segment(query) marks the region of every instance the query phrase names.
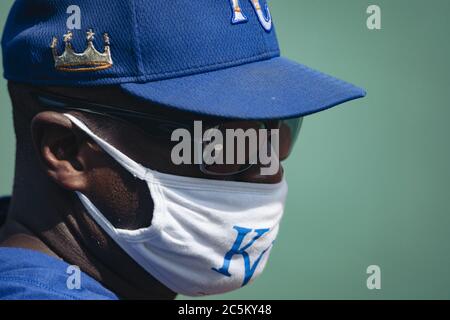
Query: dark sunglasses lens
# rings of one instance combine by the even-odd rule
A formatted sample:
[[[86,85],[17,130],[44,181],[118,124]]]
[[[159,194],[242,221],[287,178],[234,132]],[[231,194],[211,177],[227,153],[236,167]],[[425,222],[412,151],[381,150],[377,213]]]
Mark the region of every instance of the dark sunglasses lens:
[[[254,164],[258,163],[258,152],[261,141],[257,130],[266,128],[265,122],[259,121],[230,121],[211,128],[220,131],[223,141],[217,141],[214,137],[209,137],[207,142],[203,142],[203,150],[207,150],[206,157],[210,162],[202,164],[202,171],[208,174],[225,176],[238,174],[248,169]],[[280,160],[286,159],[289,155],[298,137],[302,124],[303,118],[296,118],[278,121],[277,126],[279,130],[279,156]],[[227,130],[231,130],[236,133],[239,128],[245,132],[244,138],[241,138],[241,144],[238,143],[238,139],[234,136],[227,134]],[[229,139],[234,139],[234,150],[227,150],[227,144],[230,143]],[[222,159],[221,163],[211,163],[211,158]],[[227,156],[233,160],[231,164],[227,163]],[[274,128],[270,124],[267,128]]]
[[[204,158],[205,163],[201,167],[203,172],[208,174],[225,176],[238,174],[250,168],[253,164],[257,163],[258,139],[258,130],[264,128],[264,123],[257,121],[228,121],[212,127],[205,131],[205,136],[206,140],[203,144]],[[217,135],[222,138],[217,139]]]
[[[283,160],[287,158],[291,152],[299,135],[303,120],[303,118],[295,118],[293,119],[281,120],[279,131],[280,133],[279,150],[280,148],[280,159]]]
[[[218,165],[220,164],[208,165],[205,164],[201,165],[201,172],[211,175],[220,176],[229,176],[238,174],[247,170],[252,166],[252,164],[236,165]]]

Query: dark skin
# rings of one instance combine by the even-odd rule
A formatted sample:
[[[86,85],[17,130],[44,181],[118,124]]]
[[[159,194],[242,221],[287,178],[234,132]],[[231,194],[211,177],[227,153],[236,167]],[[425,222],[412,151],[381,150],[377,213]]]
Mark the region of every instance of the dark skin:
[[[14,190],[7,221],[0,231],[0,246],[31,249],[56,257],[78,267],[123,299],[174,299],[176,294],[160,283],[137,264],[99,227],[84,209],[76,196],[75,191],[83,192],[93,202],[116,228],[135,229],[150,226],[153,203],[146,184],[132,176],[60,112],[40,110],[30,93],[35,87],[10,83],[9,87],[15,111],[15,117],[29,119],[16,126],[18,141]],[[276,183],[282,180],[282,167],[276,175],[260,176],[260,166],[256,165],[243,173],[226,178],[204,175],[196,165],[174,165],[170,160],[170,143],[150,137],[129,123],[94,115],[71,111],[74,116],[86,123],[92,131],[133,159],[147,167],[166,173],[196,177],[262,183]],[[60,95],[109,105],[131,110],[146,112],[150,111],[176,118],[202,120],[202,116],[161,107],[133,99],[116,87],[80,88],[46,87],[40,89]],[[30,108],[34,113],[28,114]]]

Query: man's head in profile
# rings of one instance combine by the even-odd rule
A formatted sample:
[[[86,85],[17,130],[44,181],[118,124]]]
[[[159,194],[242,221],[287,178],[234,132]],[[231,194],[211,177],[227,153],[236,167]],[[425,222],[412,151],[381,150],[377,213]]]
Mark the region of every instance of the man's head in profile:
[[[3,199],[0,206],[6,216],[0,231],[0,280],[0,298],[23,299],[172,299],[179,293],[191,296],[218,294],[238,289],[254,280],[263,271],[279,229],[287,193],[282,164],[290,155],[305,116],[363,96],[362,89],[281,57],[270,11],[265,0],[217,1],[197,0],[183,7],[172,1],[117,1],[112,4],[101,0],[80,1],[20,0],[14,4],[5,27],[2,42],[5,74],[13,107],[14,124],[17,142],[13,197]],[[68,269],[81,277],[70,286]]]

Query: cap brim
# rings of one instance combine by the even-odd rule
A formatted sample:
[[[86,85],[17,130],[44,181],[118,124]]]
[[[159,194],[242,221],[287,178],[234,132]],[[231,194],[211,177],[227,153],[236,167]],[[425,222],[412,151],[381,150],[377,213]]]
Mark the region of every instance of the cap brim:
[[[351,84],[314,70],[285,58],[278,57],[272,59],[185,77],[144,83],[126,83],[120,85],[124,90],[133,96],[148,101],[181,110],[207,115],[243,119],[275,119],[299,117],[307,115],[333,107],[347,101],[360,98],[365,96],[365,91]]]

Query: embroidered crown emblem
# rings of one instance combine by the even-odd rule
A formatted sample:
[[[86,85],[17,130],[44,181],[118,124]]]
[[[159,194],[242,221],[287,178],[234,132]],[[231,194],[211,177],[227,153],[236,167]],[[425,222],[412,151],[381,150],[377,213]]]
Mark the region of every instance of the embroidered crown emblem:
[[[73,38],[73,35],[72,31],[68,31],[63,37],[63,41],[65,42],[65,50],[62,55],[58,55],[57,48],[58,39],[53,36],[51,47],[55,63],[55,68],[60,71],[71,72],[82,72],[103,70],[112,67],[113,63],[110,50],[110,40],[107,33],[103,34],[104,46],[104,52],[102,53],[95,48],[93,42],[95,34],[90,28],[86,33],[87,45],[86,50],[82,53],[76,53],[73,48],[71,42]]]

